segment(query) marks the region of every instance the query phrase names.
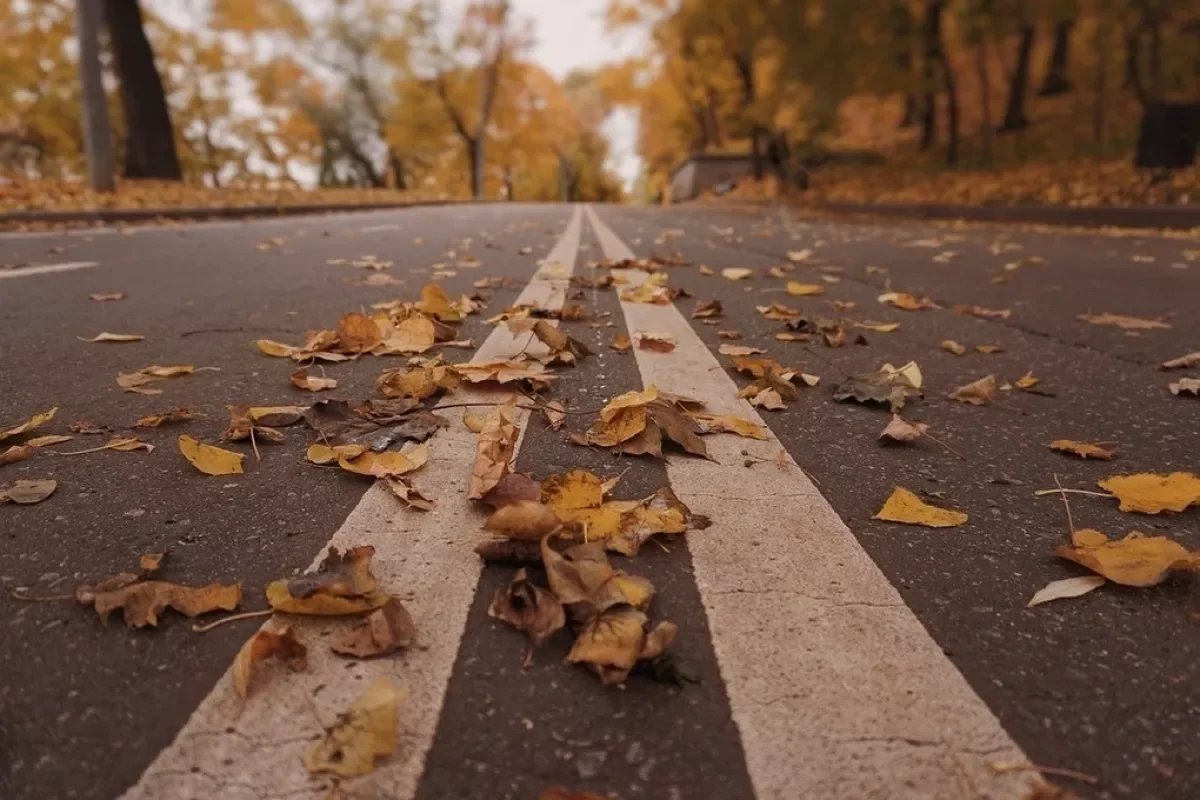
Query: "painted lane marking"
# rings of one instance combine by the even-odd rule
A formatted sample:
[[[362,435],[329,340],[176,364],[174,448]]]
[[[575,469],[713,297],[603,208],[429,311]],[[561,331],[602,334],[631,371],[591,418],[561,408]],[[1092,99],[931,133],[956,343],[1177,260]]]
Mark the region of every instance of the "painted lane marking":
[[[678,457],[668,463],[669,484],[684,503],[717,523],[709,531],[689,535],[688,544],[721,671],[758,800],[793,800],[797,798],[1021,798],[1032,779],[1027,775],[991,775],[988,761],[1027,761],[1018,747],[944,654],[807,476],[785,452],[782,468],[773,463],[783,447],[771,433],[765,442],[720,435],[706,440],[716,462]],[[668,333],[678,345],[669,355],[634,349],[644,383],[702,400],[713,414],[733,414],[763,423],[755,409],[736,396],[737,386],[676,307],[621,302],[628,330]],[[585,212],[607,259],[635,257],[589,206]],[[637,270],[616,270],[635,287],[648,276]],[[767,461],[745,469],[742,450]]]
[[[57,273],[97,267],[99,262],[89,261],[70,262],[27,267],[21,267],[10,269],[0,269],[0,279],[17,278],[43,274]]]
[[[398,656],[359,662],[337,658],[328,650],[328,636],[348,623],[295,617],[287,618],[309,649],[309,670],[291,675],[274,663],[265,664],[242,711],[227,672],[189,719],[171,746],[162,752],[124,797],[130,800],[262,800],[269,797],[316,798],[330,797],[331,779],[309,775],[302,764],[305,750],[373,678],[386,674],[411,693],[401,708],[401,742],[396,752],[368,777],[341,783],[345,796],[384,797],[405,800],[414,796],[434,734],[481,571],[480,559],[473,553],[474,533],[481,530],[483,517],[465,501],[477,439],[460,423],[461,410],[446,412],[452,424],[431,439],[431,459],[425,468],[414,475],[414,482],[437,503],[434,511],[426,514],[404,510],[383,487],[371,487],[327,545],[342,549],[368,543],[377,548],[372,567],[381,585],[399,594],[417,624],[417,646]],[[582,215],[577,206],[565,231],[516,302],[558,308],[563,305],[578,252]],[[497,327],[474,355],[473,362],[501,358],[521,351],[529,343],[529,334],[515,339],[504,327]],[[478,391],[458,391],[447,403],[497,402],[499,395]],[[524,432],[526,412],[518,410],[517,420]],[[325,547],[312,564],[324,557]]]

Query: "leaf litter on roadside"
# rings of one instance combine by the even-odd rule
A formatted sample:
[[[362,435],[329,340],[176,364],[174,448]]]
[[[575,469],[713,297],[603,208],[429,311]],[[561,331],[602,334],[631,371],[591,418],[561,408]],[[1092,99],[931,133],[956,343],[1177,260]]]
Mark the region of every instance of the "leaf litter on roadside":
[[[628,392],[610,400],[600,412],[597,420],[582,434],[572,434],[570,440],[576,444],[612,448],[629,455],[648,455],[662,459],[664,442],[670,442],[692,455],[709,458],[706,445],[700,437],[701,431],[699,424],[689,415],[689,409],[696,410],[700,405],[685,398],[660,392],[654,385],[641,392]]]
[[[328,616],[365,614],[383,606],[392,598],[380,589],[370,567],[370,563],[375,551],[373,547],[365,545],[352,548],[342,554],[336,547],[330,547],[326,556],[314,571],[289,579],[280,579],[269,584],[266,590],[266,597],[272,609],[279,612],[305,615]]]
[[[93,608],[106,625],[111,613],[120,609],[127,626],[134,629],[157,626],[159,615],[169,608],[191,617],[219,610],[232,611],[240,605],[242,594],[240,584],[226,584],[214,583],[200,587],[187,586],[151,579],[161,564],[161,558],[143,558],[139,573],[124,572],[105,579],[93,585],[84,584],[76,587],[75,598],[80,605]]]
[[[834,388],[834,399],[841,401],[853,401],[861,403],[887,404],[894,413],[903,409],[909,399],[922,397],[923,376],[918,365],[911,361],[898,368],[886,363],[878,370],[874,372],[856,374]]]

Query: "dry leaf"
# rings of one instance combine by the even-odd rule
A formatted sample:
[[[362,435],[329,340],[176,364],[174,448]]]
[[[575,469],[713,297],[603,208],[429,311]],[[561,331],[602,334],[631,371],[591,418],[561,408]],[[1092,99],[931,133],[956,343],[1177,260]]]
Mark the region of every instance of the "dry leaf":
[[[880,434],[879,439],[891,443],[909,443],[917,440],[927,432],[930,426],[921,422],[910,422],[905,420],[897,414],[893,414],[891,421]]]
[[[966,352],[966,348],[962,345],[952,340],[941,340],[940,347],[944,350],[958,356],[964,355]]]
[[[718,330],[717,332],[718,338],[728,340],[739,340],[743,338],[741,332],[734,330]]]
[[[858,322],[853,323],[853,327],[861,329],[868,330],[879,333],[890,333],[899,329],[901,323],[885,323],[868,321]]]
[[[455,364],[453,368],[458,377],[470,383],[496,382],[502,384],[525,381],[535,388],[543,388],[549,385],[553,377],[542,363],[532,360],[498,359],[496,360]]]
[[[726,268],[721,270],[721,276],[727,279],[735,281],[750,278],[753,274],[753,270],[746,268]]]
[[[538,541],[562,527],[562,522],[552,509],[539,500],[521,500],[502,505],[495,510],[485,523],[485,530],[508,539],[520,541]]]
[[[337,459],[338,466],[345,470],[357,474],[379,478],[400,476],[421,468],[429,461],[429,447],[424,444],[407,445],[401,452],[389,451],[378,453],[368,450],[356,456],[342,456]]]
[[[984,344],[982,345],[976,345],[975,350],[982,354],[996,354],[1005,352],[1004,347],[997,345]]]
[[[496,590],[489,607],[489,616],[503,621],[528,635],[533,648],[541,647],[553,634],[564,626],[566,621],[564,609],[555,595],[550,591],[529,581],[525,568],[519,569],[507,588]]]
[[[35,479],[31,480],[17,480],[10,486],[0,488],[0,505],[9,502],[23,505],[40,503],[53,494],[57,487],[57,482],[50,479]]]
[[[606,685],[623,683],[639,659],[660,656],[677,632],[676,626],[668,622],[661,622],[649,633],[645,630],[648,620],[644,613],[627,605],[616,605],[591,618],[580,632],[567,658],[568,663],[587,663]]]
[[[123,343],[136,342],[144,340],[146,336],[134,334],[120,334],[116,333],[102,332],[89,339],[81,337],[76,337],[81,341],[95,343],[103,342],[118,343]]]
[[[189,409],[183,408],[176,408],[175,410],[159,414],[150,415],[139,418],[135,424],[135,427],[144,428],[157,428],[164,424],[176,423],[180,422],[189,421],[195,418],[194,414]]]
[[[538,800],[610,800],[606,797],[589,792],[570,790],[560,786],[551,786],[546,789],[539,795]]]
[[[976,305],[968,305],[960,304],[954,306],[954,311],[959,314],[973,316],[985,319],[1008,319],[1013,312],[1009,309],[1002,309],[996,310],[984,308]]]
[[[758,440],[765,440],[769,438],[766,429],[761,425],[748,419],[732,415],[722,415],[718,416],[698,413],[693,413],[689,415],[700,424],[703,433],[729,433]]]
[[[766,353],[766,351],[760,348],[750,346],[746,346],[726,344],[721,344],[718,349],[719,354],[734,356],[748,356]]]
[[[546,419],[549,428],[556,431],[561,429],[566,421],[566,409],[560,401],[554,400],[542,405],[541,409]]]
[[[376,388],[388,397],[395,398],[410,398],[422,400],[440,393],[454,390],[459,384],[459,377],[457,372],[447,365],[434,361],[410,366],[404,369],[384,371],[376,380]]]
[[[1119,540],[1109,540],[1105,534],[1085,528],[1074,532],[1071,545],[1061,545],[1055,549],[1059,556],[1077,563],[1118,584],[1136,587],[1149,587],[1162,582],[1173,571],[1200,571],[1200,553],[1191,552],[1176,542],[1161,536],[1148,536],[1136,531]]]
[[[1090,592],[1103,585],[1107,581],[1104,577],[1097,575],[1093,576],[1083,576],[1053,581],[1035,593],[1026,606],[1031,607],[1055,600],[1079,597]]]
[[[807,261],[811,256],[813,252],[809,249],[803,249],[805,250],[793,251],[789,250],[787,253],[788,260],[793,263],[801,263]]]
[[[983,405],[991,401],[997,389],[997,382],[994,375],[989,375],[983,378],[958,388],[948,396],[962,403],[979,406]]]
[[[952,510],[935,507],[924,502],[914,493],[902,487],[896,487],[883,506],[873,519],[936,528],[953,527],[965,524],[968,518],[967,514]]]
[[[149,384],[159,381],[178,377],[196,372],[196,367],[189,365],[163,366],[154,365],[144,368],[133,373],[124,373],[118,374],[117,381],[118,385],[128,392],[150,395],[161,394],[162,390],[145,388]]]
[[[340,459],[354,459],[369,450],[369,445],[359,442],[349,444],[331,446],[323,443],[314,444],[306,449],[306,458],[312,463],[320,465],[327,465],[335,463]]]
[[[410,646],[415,636],[415,625],[409,613],[396,597],[391,597],[384,605],[369,614],[358,626],[347,632],[330,646],[335,653],[362,659],[385,655]]]
[[[621,352],[628,352],[632,347],[632,342],[628,336],[622,334],[615,337],[610,346],[614,350]]]
[[[200,471],[208,475],[216,476],[243,473],[242,462],[244,455],[203,443],[187,435],[181,435],[178,441],[179,450],[187,460]]]
[[[788,294],[794,296],[818,296],[825,294],[825,287],[819,284],[807,284],[796,281],[788,281],[786,288]]]
[[[300,369],[291,375],[290,381],[291,385],[299,389],[314,392],[333,389],[337,388],[338,383],[336,379],[309,375],[306,369]]]
[[[29,444],[12,446],[0,453],[0,466],[15,463],[27,459],[36,452],[36,448]]]
[[[381,480],[393,495],[407,506],[420,511],[432,511],[434,503],[402,478],[393,476],[384,476]]]
[[[676,342],[673,336],[666,333],[639,331],[634,334],[634,340],[639,349],[662,353],[670,353],[676,349]]]
[[[1179,381],[1169,384],[1168,388],[1173,395],[1178,396],[1187,393],[1200,397],[1200,378],[1184,378]]]
[[[0,441],[30,432],[52,420],[59,408],[55,407],[46,411],[35,414],[24,422],[16,425],[5,427],[0,427]]]
[[[1076,455],[1082,458],[1092,458],[1100,460],[1112,460],[1116,453],[1115,449],[1108,448],[1095,444],[1079,442],[1068,440],[1056,440],[1050,443],[1049,448],[1056,451]]]
[[[1200,504],[1200,478],[1191,473],[1177,472],[1167,475],[1144,473],[1115,476],[1098,482],[1099,486],[1115,495],[1120,501],[1120,511],[1156,514],[1165,511],[1183,512],[1189,505]]]
[[[723,316],[723,304],[718,300],[706,301],[698,302],[692,313],[692,318],[713,318]]]
[[[381,676],[362,692],[347,711],[320,741],[315,742],[305,754],[305,767],[310,773],[329,772],[345,778],[352,778],[368,774],[374,770],[376,759],[390,755],[396,749],[399,739],[399,706],[408,694],[398,690],[390,678]]]
[[[32,438],[25,442],[25,446],[36,448],[46,447],[71,441],[74,437],[65,435],[55,435],[51,434]]]
[[[1162,363],[1160,369],[1165,370],[1182,369],[1200,366],[1200,350]]]
[[[360,546],[349,549],[344,555],[335,547],[330,547],[326,557],[315,571],[294,578],[274,581],[267,586],[266,596],[271,608],[279,612],[318,616],[360,614],[375,610],[388,602],[391,597],[378,589],[376,580],[370,569],[370,561],[375,552],[372,546]]]
[[[897,412],[904,407],[908,399],[922,396],[923,377],[916,362],[909,362],[899,368],[885,363],[877,372],[856,374],[835,388],[833,397],[839,401],[851,400],[862,403],[887,403],[893,412]]]
[[[795,309],[778,303],[774,303],[768,306],[757,306],[756,309],[764,318],[774,321],[788,321],[797,319],[801,317],[802,313],[799,309]]]
[[[520,430],[515,422],[515,397],[506,403],[497,407],[489,414],[479,435],[468,495],[468,499],[477,500],[498,484],[502,478],[510,472],[512,459]]]
[[[1140,330],[1169,329],[1170,325],[1160,320],[1143,319],[1104,312],[1097,314],[1083,314],[1078,316],[1079,319],[1095,325],[1120,327],[1125,330]]]
[[[1034,377],[1032,373],[1027,373],[1025,375],[1013,382],[1018,388],[1024,391],[1029,391],[1035,387],[1040,383],[1040,379]]]
[[[233,663],[232,676],[235,691],[243,700],[247,698],[255,667],[258,663],[272,657],[287,662],[291,669],[301,671],[307,669],[307,648],[297,639],[290,626],[283,626],[277,630],[271,627],[264,627],[247,640],[238,653]]]
[[[81,605],[94,607],[104,624],[113,611],[121,608],[126,625],[132,628],[152,627],[158,625],[158,615],[169,607],[190,617],[218,610],[231,611],[237,608],[241,600],[241,584],[224,585],[215,583],[202,587],[190,587],[159,581],[141,580],[140,576],[123,573],[93,586],[79,586],[76,591],[76,599]]]
[[[928,298],[918,298],[908,293],[889,291],[878,296],[878,302],[883,303],[902,310],[913,311],[925,309],[939,309],[938,305]]]
[[[774,338],[778,341],[783,342],[806,342],[812,339],[811,334],[795,333],[787,331],[782,331],[774,334]]]
[[[119,301],[125,299],[127,295],[122,292],[117,292],[113,293],[92,293],[88,295],[90,300],[103,302],[114,301]]]

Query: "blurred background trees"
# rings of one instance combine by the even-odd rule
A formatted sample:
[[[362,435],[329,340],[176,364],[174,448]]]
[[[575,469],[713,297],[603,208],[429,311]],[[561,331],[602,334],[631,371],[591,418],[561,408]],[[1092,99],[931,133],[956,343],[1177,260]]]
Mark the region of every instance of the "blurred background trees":
[[[621,182],[607,171],[608,143],[599,131],[611,107],[599,91],[596,75],[579,73],[562,83],[528,59],[533,27],[503,0],[472,0],[451,16],[434,0],[331,0],[317,4],[292,0],[215,0],[184,4],[131,0],[96,0],[103,4],[102,65],[118,166],[123,177],[186,181],[214,187],[275,185],[412,189],[449,195],[536,200],[621,198]],[[81,177],[84,153],[74,30],[75,0],[0,0],[0,173],[27,179]]]

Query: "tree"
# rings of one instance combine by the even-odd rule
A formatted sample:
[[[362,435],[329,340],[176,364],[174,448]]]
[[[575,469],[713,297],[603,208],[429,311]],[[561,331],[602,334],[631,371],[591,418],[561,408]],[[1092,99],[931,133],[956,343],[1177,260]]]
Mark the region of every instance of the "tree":
[[[1074,20],[1062,20],[1055,24],[1054,44],[1048,70],[1039,92],[1040,96],[1053,96],[1065,94],[1071,91],[1072,87],[1068,74],[1071,35],[1075,24]]]
[[[181,180],[182,174],[175,147],[175,138],[162,81],[144,27],[141,10],[137,0],[104,0],[105,17],[112,49],[114,69],[119,79],[121,102],[124,113],[126,137],[125,145],[124,174],[126,178],[149,178],[167,180]]]
[[[114,188],[114,181],[111,139],[99,52],[100,9],[90,0],[77,0],[77,37],[79,45],[79,63],[84,125],[84,142],[87,156],[89,183],[94,190],[110,193]]]
[[[1016,64],[1011,74],[1007,101],[1004,115],[999,131],[1003,133],[1022,130],[1030,126],[1026,113],[1026,102],[1028,90],[1031,57],[1036,33],[1036,28],[1032,22],[1022,20]]]

